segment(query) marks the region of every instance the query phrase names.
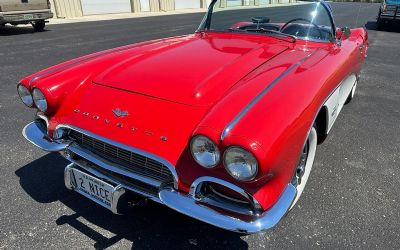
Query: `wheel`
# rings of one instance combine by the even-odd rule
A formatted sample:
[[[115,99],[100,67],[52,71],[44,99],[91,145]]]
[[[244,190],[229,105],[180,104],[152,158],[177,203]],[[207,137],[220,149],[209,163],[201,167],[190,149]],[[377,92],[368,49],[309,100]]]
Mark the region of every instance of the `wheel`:
[[[44,31],[45,26],[45,22],[43,21],[37,21],[33,23],[32,24],[32,25],[34,29],[36,32],[40,32]]]
[[[357,85],[357,81],[356,81],[347,99],[345,103],[344,103],[345,105],[351,102],[354,97]]]
[[[310,175],[314,160],[316,152],[317,142],[317,134],[315,126],[313,126],[309,133],[307,140],[303,148],[294,176],[292,183],[296,188],[297,192],[296,196],[290,208],[290,211],[294,207],[301,195],[304,190],[306,184]]]

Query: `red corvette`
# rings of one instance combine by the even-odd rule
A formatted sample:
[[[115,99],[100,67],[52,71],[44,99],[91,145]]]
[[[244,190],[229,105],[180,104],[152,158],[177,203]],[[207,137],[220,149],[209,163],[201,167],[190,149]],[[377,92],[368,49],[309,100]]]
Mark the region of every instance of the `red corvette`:
[[[294,205],[302,193],[311,171],[317,146],[328,134],[342,107],[353,99],[368,46],[368,36],[364,28],[336,28],[330,6],[323,1],[290,5],[286,7],[254,6],[229,6],[230,1],[213,0],[200,26],[194,34],[140,43],[96,53],[54,66],[22,79],[18,85],[18,92],[25,105],[38,110],[36,119],[22,130],[26,139],[42,149],[51,152],[59,152],[72,163],[65,168],[65,186],[83,195],[115,213],[121,213],[127,201],[146,199],[153,200],[194,218],[224,229],[245,233],[253,233],[268,229],[277,224]]]

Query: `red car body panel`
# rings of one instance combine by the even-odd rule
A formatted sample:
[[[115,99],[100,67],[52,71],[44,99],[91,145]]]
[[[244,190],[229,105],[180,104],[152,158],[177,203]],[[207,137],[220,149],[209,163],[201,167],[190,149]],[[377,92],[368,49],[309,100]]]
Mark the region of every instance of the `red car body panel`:
[[[209,32],[148,42],[98,53],[58,65],[23,79],[21,83],[30,88],[39,88],[44,92],[50,106],[46,114],[50,119],[49,136],[59,124],[73,125],[114,141],[144,150],[165,159],[175,166],[179,179],[179,189],[187,193],[192,182],[200,176],[213,176],[236,184],[254,196],[265,210],[270,209],[278,199],[291,179],[307,134],[323,104],[346,76],[353,74],[358,75],[368,46],[367,35],[365,29],[353,29],[350,36],[342,41],[341,45],[298,40],[294,43],[262,35],[236,34]],[[216,168],[206,169],[196,163],[189,152],[188,145],[192,135],[205,134],[214,141],[222,153],[229,146],[238,145],[251,151],[257,158],[260,168],[255,180],[247,182],[237,181],[228,174],[221,163]],[[283,76],[238,122],[222,141],[221,135],[228,124],[263,90],[288,69],[300,61],[300,65],[288,74]],[[114,117],[111,111],[116,108],[129,111],[129,117]]]

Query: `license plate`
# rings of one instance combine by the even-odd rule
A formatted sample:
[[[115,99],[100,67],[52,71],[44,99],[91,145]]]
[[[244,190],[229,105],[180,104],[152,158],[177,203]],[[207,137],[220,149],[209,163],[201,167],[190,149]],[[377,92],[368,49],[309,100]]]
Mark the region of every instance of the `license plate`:
[[[25,20],[30,20],[34,18],[33,14],[25,14],[24,17]]]
[[[71,169],[76,183],[75,191],[98,203],[106,208],[111,209],[111,204],[112,196],[114,188],[113,186],[99,179],[76,169]]]

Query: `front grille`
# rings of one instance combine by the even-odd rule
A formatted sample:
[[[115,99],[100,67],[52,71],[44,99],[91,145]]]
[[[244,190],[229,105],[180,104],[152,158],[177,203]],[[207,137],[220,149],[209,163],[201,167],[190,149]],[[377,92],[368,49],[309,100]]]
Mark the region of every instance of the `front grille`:
[[[172,174],[168,168],[163,164],[157,161],[142,155],[120,148],[87,135],[77,131],[71,130],[69,134],[70,139],[74,141],[81,147],[88,150],[106,160],[117,164],[127,170],[139,175],[164,183],[172,183],[174,179]]]

